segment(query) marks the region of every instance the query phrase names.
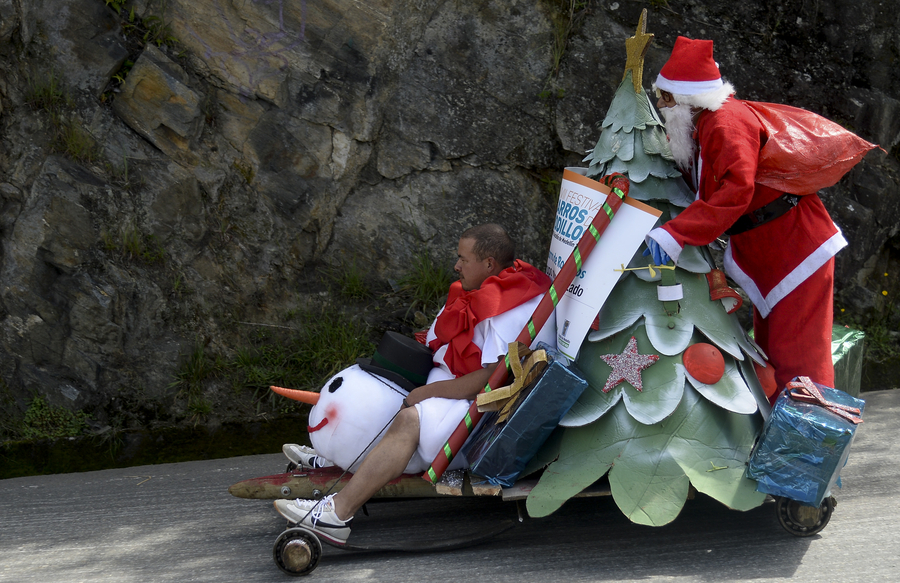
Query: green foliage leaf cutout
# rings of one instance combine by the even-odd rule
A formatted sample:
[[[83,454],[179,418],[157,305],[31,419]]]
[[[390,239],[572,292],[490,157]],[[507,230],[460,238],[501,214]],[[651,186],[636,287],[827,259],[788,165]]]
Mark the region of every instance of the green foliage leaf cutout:
[[[761,416],[735,414],[716,407],[686,385],[683,399],[673,414],[659,423],[647,425],[637,422],[621,404],[592,424],[564,430],[557,460],[548,466],[526,502],[528,513],[536,517],[549,515],[570,498],[608,473],[613,497],[622,512],[635,523],[657,526],[667,524],[676,518],[685,503],[690,485],[733,509],[746,510],[760,506],[766,496],[755,491],[756,483],[744,476],[745,464],[762,423]]]
[[[612,369],[600,356],[607,354],[620,354],[632,336],[636,337],[639,354],[656,354],[648,338],[644,327],[638,325],[597,343],[583,344],[576,363],[590,385],[560,422],[561,426],[578,426],[590,423],[605,414],[621,400],[630,415],[641,423],[648,424],[656,423],[671,415],[681,401],[685,378],[680,356],[672,357],[661,355],[658,361],[640,372],[644,389],[640,392],[627,382],[622,382],[605,393],[602,390]]]

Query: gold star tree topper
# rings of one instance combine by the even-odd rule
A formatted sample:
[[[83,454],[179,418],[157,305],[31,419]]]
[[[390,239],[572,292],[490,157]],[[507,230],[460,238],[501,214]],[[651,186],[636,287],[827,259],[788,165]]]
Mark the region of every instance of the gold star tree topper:
[[[654,36],[646,33],[646,26],[647,8],[642,10],[637,29],[635,35],[625,40],[627,56],[624,78],[630,69],[632,72],[632,77],[635,93],[639,93],[643,90],[642,83],[642,76],[644,65],[644,57]]]

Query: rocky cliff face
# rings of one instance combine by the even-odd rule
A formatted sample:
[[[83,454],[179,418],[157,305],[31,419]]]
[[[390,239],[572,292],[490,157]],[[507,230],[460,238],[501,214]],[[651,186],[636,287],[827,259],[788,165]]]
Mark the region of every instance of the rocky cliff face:
[[[199,340],[213,354],[230,355],[247,331],[242,322],[279,325],[290,311],[322,300],[315,268],[359,262],[373,287],[400,276],[422,252],[450,265],[461,229],[487,220],[506,223],[517,236],[523,257],[541,266],[545,260],[558,180],[564,165],[578,165],[599,134],[598,126],[624,69],[624,39],[633,34],[641,8],[650,7],[648,31],[657,37],[647,56],[646,87],[664,62],[677,35],[714,39],[720,66],[742,98],[789,103],[827,115],[885,148],[872,153],[845,180],[822,195],[851,244],[838,258],[838,304],[857,320],[897,327],[889,307],[896,294],[898,227],[900,216],[900,100],[900,14],[880,0],[803,2],[490,0],[475,3],[440,0],[295,1],[79,0],[0,1],[0,398],[15,415],[37,394],[58,406],[84,410],[101,426],[118,410],[136,425],[173,414],[170,385],[186,355]],[[230,390],[213,384],[208,389],[215,404]],[[239,415],[214,408],[210,416]]]

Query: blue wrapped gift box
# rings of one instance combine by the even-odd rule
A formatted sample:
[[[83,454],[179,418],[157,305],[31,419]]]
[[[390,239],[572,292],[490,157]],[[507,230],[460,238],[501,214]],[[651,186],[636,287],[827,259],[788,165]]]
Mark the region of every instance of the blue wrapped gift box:
[[[794,399],[786,388],[778,397],[750,458],[747,475],[758,482],[757,491],[787,498],[816,507],[820,506],[824,498],[839,479],[840,471],[847,461],[857,425],[820,405]],[[858,408],[861,417],[865,402],[841,391],[814,383],[826,400],[841,405]]]
[[[560,354],[555,356],[541,376],[529,386],[523,389],[511,413],[505,422],[497,423],[498,414],[494,412],[485,414],[480,425],[463,447],[462,452],[470,462],[469,467],[471,474],[485,478],[490,484],[508,487],[513,485],[519,475],[588,385],[582,373],[572,364],[563,364],[567,359]]]

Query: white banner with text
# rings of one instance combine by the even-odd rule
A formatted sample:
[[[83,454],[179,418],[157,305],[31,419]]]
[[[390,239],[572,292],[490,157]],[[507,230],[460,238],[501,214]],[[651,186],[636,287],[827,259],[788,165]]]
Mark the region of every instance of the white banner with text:
[[[622,268],[627,265],[661,214],[658,210],[627,196],[618,211],[556,307],[557,329],[557,349],[569,358],[575,358],[594,320],[622,273]],[[547,265],[547,273],[554,279],[584,234],[607,198],[608,187],[583,175],[587,168],[566,168],[563,175],[557,212]]]

